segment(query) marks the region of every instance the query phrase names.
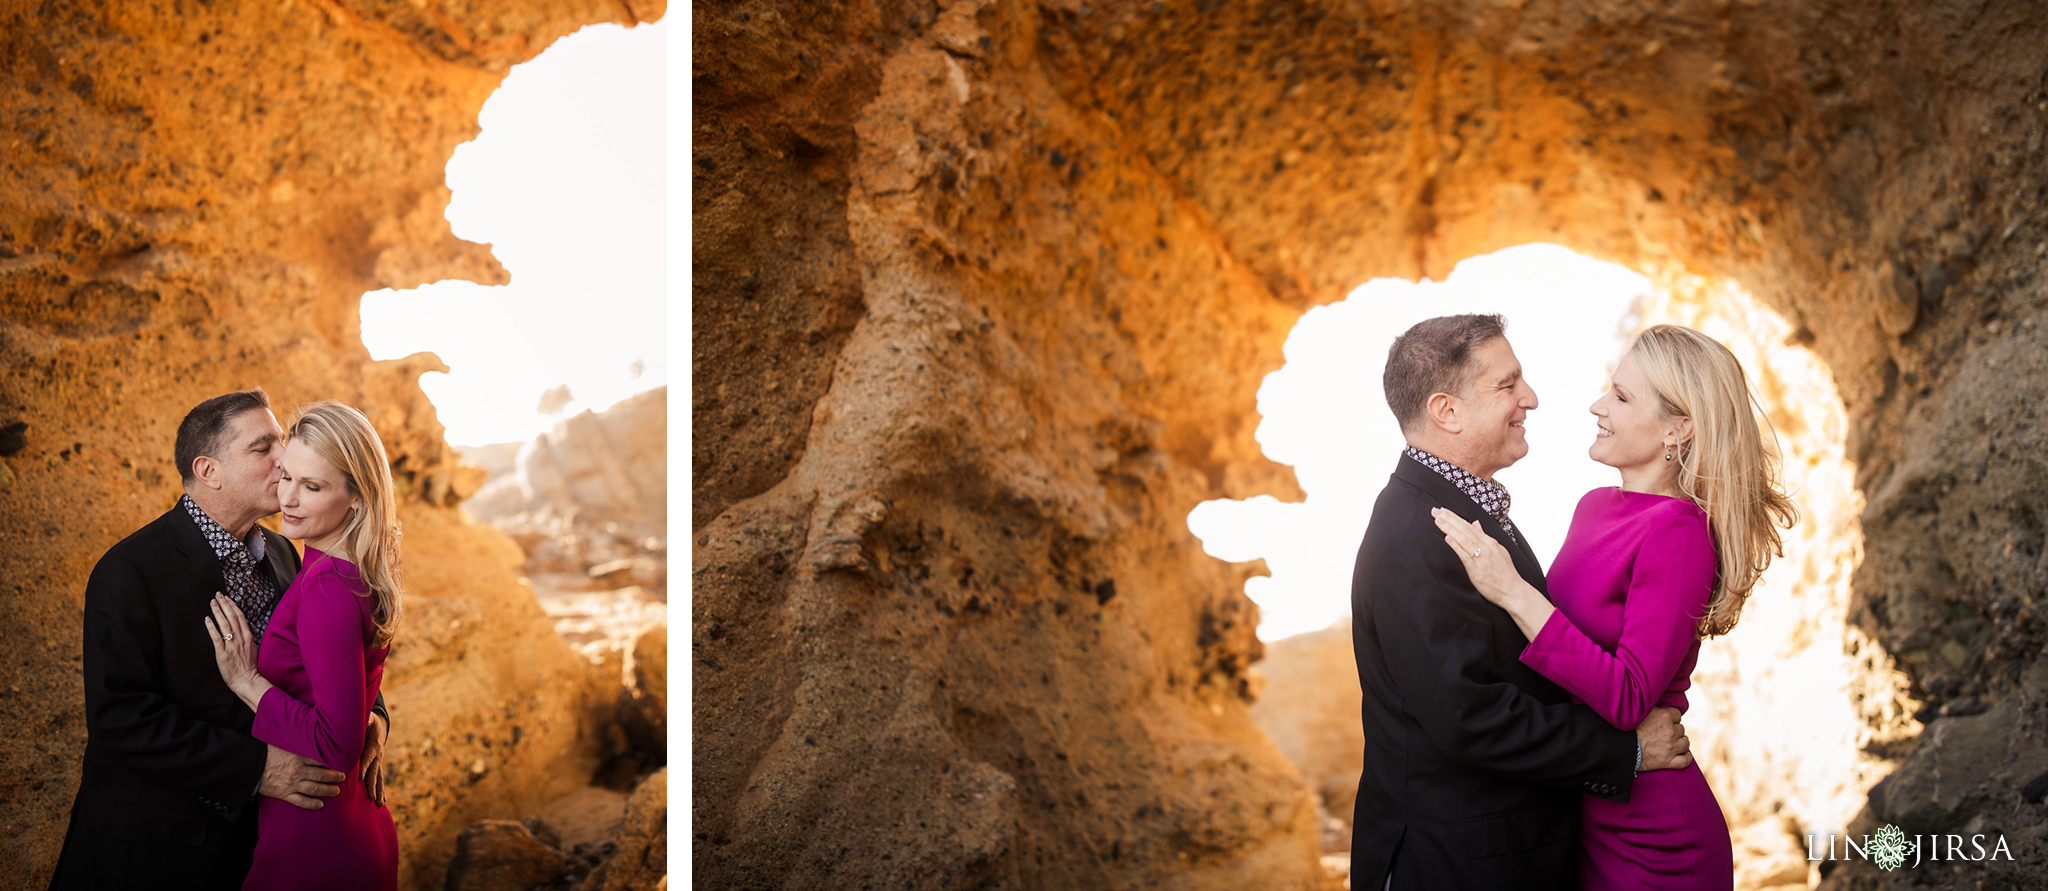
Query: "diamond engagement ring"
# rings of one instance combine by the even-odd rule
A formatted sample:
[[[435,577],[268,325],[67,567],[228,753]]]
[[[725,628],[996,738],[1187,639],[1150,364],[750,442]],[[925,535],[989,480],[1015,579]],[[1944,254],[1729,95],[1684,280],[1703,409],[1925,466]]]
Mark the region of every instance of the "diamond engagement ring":
[[[1471,556],[1476,557],[1480,555],[1480,550],[1476,548],[1471,551]]]
[[[232,641],[233,635],[229,633],[224,633],[222,636],[223,641]]]

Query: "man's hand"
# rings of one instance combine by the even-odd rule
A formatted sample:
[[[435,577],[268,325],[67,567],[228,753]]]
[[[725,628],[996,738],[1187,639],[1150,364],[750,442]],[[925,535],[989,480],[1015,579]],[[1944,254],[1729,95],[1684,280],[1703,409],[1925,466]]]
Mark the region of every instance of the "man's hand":
[[[324,806],[320,799],[339,795],[339,785],[345,778],[345,774],[328,769],[317,762],[273,746],[267,746],[267,761],[258,790],[261,795],[282,799],[302,809],[317,810]]]
[[[369,716],[366,728],[366,736],[359,768],[359,777],[371,801],[380,806],[385,803],[382,758],[388,730],[382,717],[373,712]]]
[[[1669,707],[1653,709],[1636,729],[1642,751],[1641,772],[1662,769],[1681,769],[1693,763],[1689,752],[1689,743],[1679,722],[1680,711]]]

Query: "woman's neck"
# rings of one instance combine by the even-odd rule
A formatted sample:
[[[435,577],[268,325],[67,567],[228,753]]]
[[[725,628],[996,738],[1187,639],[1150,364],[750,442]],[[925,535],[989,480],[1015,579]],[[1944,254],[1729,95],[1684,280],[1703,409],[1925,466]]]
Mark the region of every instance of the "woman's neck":
[[[1684,497],[1677,484],[1679,469],[1674,463],[1665,462],[1660,459],[1647,466],[1619,468],[1622,478],[1621,489],[1628,492],[1657,495],[1667,497]]]
[[[339,531],[316,539],[309,539],[305,541],[306,546],[329,556],[344,560],[352,560],[346,552]]]

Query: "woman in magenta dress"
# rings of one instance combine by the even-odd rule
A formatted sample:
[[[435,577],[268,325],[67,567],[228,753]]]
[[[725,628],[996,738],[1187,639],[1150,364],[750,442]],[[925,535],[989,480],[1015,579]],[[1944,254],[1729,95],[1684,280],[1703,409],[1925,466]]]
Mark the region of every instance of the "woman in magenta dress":
[[[1689,328],[1659,325],[1643,333],[1615,369],[1608,392],[1590,407],[1598,426],[1589,456],[1620,471],[1621,487],[1596,489],[1583,496],[1547,578],[1550,600],[1520,579],[1505,550],[1477,527],[1441,510],[1435,516],[1481,594],[1510,613],[1530,642],[1519,658],[1621,729],[1633,729],[1653,707],[1687,708],[1685,695],[1702,639],[1731,630],[1754,583],[1782,545],[1777,526],[1791,526],[1797,513],[1778,482],[1776,443],[1751,397],[1741,365],[1724,346]],[[1586,889],[1729,889],[1733,881],[1732,845],[1721,810],[1696,762],[1683,769],[1642,772],[1627,803],[1582,797],[1580,884]]]
[[[278,603],[252,662],[248,624],[232,601],[216,597],[208,624],[224,679],[255,714],[252,736],[264,742],[328,765],[356,765],[400,609],[396,565],[398,532],[389,466],[378,435],[361,412],[335,402],[321,402],[304,409],[290,429],[279,487],[284,535],[305,542],[304,568]],[[303,810],[279,799],[259,798],[257,847],[244,889],[334,889],[338,891],[391,891],[396,888],[397,847],[392,817],[353,774],[319,810]]]

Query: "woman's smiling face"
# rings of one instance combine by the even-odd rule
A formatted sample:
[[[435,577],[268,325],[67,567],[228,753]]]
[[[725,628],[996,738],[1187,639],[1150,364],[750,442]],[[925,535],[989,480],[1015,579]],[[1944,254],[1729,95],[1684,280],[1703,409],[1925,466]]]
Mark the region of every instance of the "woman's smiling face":
[[[300,439],[294,439],[287,445],[283,458],[283,477],[277,486],[282,513],[282,531],[289,538],[305,541],[324,552],[331,549],[320,544],[336,537],[357,502],[356,496],[351,494],[344,475]]]
[[[1660,461],[1668,448],[1667,438],[1675,435],[1673,423],[1663,416],[1660,402],[1632,352],[1622,358],[1612,377],[1610,387],[1589,409],[1596,418],[1596,437],[1589,450],[1589,456],[1600,463],[1619,468],[1644,467]]]

